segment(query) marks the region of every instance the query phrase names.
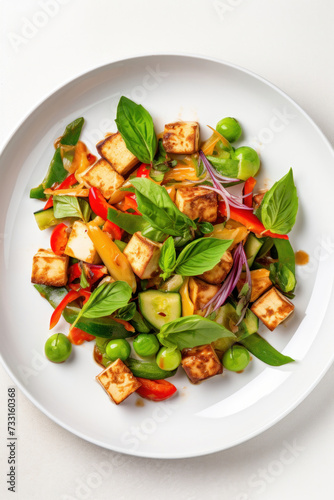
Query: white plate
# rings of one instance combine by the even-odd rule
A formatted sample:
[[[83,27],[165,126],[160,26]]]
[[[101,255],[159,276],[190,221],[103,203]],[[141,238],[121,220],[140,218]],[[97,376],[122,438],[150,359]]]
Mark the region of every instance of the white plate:
[[[334,262],[333,255],[334,241],[332,225],[328,218],[332,210],[333,186],[333,151],[315,124],[294,102],[274,86],[249,72],[225,63],[192,57],[163,55],[140,57],[110,64],[92,71],[69,83],[54,93],[34,110],[13,135],[2,155],[0,195],[1,273],[2,290],[1,315],[1,353],[3,362],[12,378],[31,401],[58,424],[87,440],[113,450],[146,457],[176,458],[202,455],[234,446],[262,432],[290,412],[313,388],[331,364],[334,353],[333,325],[334,321],[332,291]],[[178,119],[199,120],[203,137],[208,135],[205,124],[214,126],[223,116],[236,116],[245,130],[242,143],[252,145],[261,151],[262,169],[260,184],[277,180],[293,167],[300,200],[298,220],[291,236],[293,248],[306,250],[311,258],[308,266],[298,268],[298,283],[295,315],[273,333],[264,333],[271,343],[298,361],[280,368],[271,368],[255,359],[243,374],[226,373],[193,387],[182,372],[173,380],[178,388],[178,396],[164,403],[145,402],[143,407],[137,406],[135,394],[119,406],[113,405],[93,377],[101,370],[92,360],[92,344],[76,347],[72,360],[59,366],[46,361],[43,352],[44,344],[49,335],[48,326],[51,308],[30,285],[31,258],[39,247],[48,247],[49,231],[39,232],[32,213],[41,207],[41,202],[29,199],[29,189],[41,181],[52,156],[53,140],[59,136],[68,122],[81,115],[87,119],[82,138],[95,152],[94,144],[107,132],[115,130],[114,119],[118,98],[124,94],[143,104],[152,114],[158,132],[168,122]],[[66,330],[63,322],[59,330]]]

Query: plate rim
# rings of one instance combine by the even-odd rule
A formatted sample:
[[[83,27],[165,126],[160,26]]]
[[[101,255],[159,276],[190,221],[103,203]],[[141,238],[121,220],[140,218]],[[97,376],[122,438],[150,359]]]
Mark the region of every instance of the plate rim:
[[[248,69],[228,61],[219,58],[191,53],[151,52],[145,52],[116,59],[110,62],[92,67],[73,78],[70,78],[50,91],[40,100],[27,111],[5,141],[0,152],[0,162],[8,147],[10,148],[16,134],[34,114],[40,108],[50,99],[70,85],[88,76],[120,63],[128,63],[134,60],[162,57],[179,58],[190,58],[195,60],[215,63],[233,69],[250,76],[263,83],[279,94],[292,104],[316,130],[334,159],[334,150],[328,138],[310,115],[292,98],[284,91],[267,79]],[[233,444],[225,446],[214,446],[204,450],[190,453],[185,452],[164,454],[137,450],[128,450],[116,445],[112,446],[84,434],[53,415],[41,404],[17,378],[12,372],[0,350],[0,361],[6,373],[28,399],[45,415],[58,425],[82,439],[105,449],[132,456],[159,459],[177,459],[198,457],[220,452],[243,444],[264,432],[275,425],[289,414],[313,391],[332,365],[334,360],[334,351],[331,357],[313,382],[286,410],[278,415],[268,423],[248,434],[246,438],[242,437]],[[324,322],[328,311],[328,307],[322,321]]]

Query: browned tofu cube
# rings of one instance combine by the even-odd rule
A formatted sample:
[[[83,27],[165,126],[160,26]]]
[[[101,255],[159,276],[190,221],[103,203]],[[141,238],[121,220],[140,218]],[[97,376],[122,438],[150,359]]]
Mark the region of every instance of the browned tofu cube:
[[[253,196],[253,208],[256,209],[259,207],[262,202],[265,195],[267,191],[268,190],[265,190],[258,193]]]
[[[114,402],[118,404],[123,401],[140,387],[141,383],[136,379],[128,367],[119,359],[117,359],[100,373],[96,378],[103,388]]]
[[[108,200],[114,192],[121,187],[124,182],[124,178],[116,172],[112,166],[104,159],[101,159],[95,163],[95,164],[80,175],[81,181],[88,187],[95,187],[100,190],[103,196]]]
[[[250,301],[253,302],[272,286],[272,281],[269,279],[270,271],[264,268],[262,269],[251,270],[251,274],[252,288]],[[237,284],[237,289],[239,293],[245,283],[245,274],[243,273],[240,279]]]
[[[210,344],[187,349],[183,349],[182,354],[182,365],[190,381],[194,384],[196,384],[215,375],[223,373],[223,367],[216,353]]]
[[[127,174],[139,161],[126,147],[125,143],[120,133],[118,132],[111,135],[102,141],[98,143],[96,147],[99,153],[103,158],[109,162],[111,166],[115,169],[117,173],[123,176]]]
[[[200,221],[215,222],[217,218],[217,211],[218,207],[217,194],[202,187],[194,187],[184,187],[177,189],[176,194],[175,203],[179,210],[193,220],[198,218]]]
[[[199,277],[208,283],[216,285],[223,282],[227,276],[233,265],[233,260],[231,252],[226,251],[223,255],[219,263],[215,266],[214,266],[212,270],[205,272],[201,275]]]
[[[65,249],[65,254],[76,259],[81,260],[90,264],[99,264],[101,260],[96,250],[92,241],[88,235],[87,225],[80,221],[75,221],[72,227],[72,230]]]
[[[188,290],[189,288],[189,296],[194,305],[195,312],[202,309],[216,294],[219,290],[219,286],[209,284],[205,282],[198,278],[191,277],[189,280]]]
[[[265,325],[268,329],[272,331],[289,316],[291,315],[294,309],[294,305],[281,293],[274,287],[273,287],[263,295],[252,305],[251,310]]]
[[[127,258],[131,266],[134,273],[141,279],[149,279],[154,277],[159,271],[159,261],[162,243],[155,242],[141,235],[140,231],[133,234],[123,253]]]
[[[165,125],[163,137],[163,145],[167,153],[182,154],[192,154],[198,151],[199,147],[199,126],[198,122],[192,121],[179,121]]]
[[[31,281],[32,283],[41,284],[49,286],[61,287],[66,285],[68,277],[67,274],[69,260],[69,256],[61,256],[54,254],[52,250],[39,249],[33,258],[32,272]]]

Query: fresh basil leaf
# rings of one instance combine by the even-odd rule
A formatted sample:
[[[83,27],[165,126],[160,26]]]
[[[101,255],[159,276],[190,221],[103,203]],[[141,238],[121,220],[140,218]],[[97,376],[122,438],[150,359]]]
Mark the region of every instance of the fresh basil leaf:
[[[115,121],[128,150],[132,152],[141,162],[151,164],[153,161],[157,147],[157,139],[155,134],[153,121],[151,116],[144,107],[135,103],[122,95],[118,104],[117,111],[117,117]]]
[[[224,240],[213,238],[202,238],[194,241],[187,245],[181,252],[177,259],[175,269],[175,273],[184,276],[196,276],[212,269],[218,263],[225,252],[231,244],[233,240]]]
[[[239,164],[239,160],[235,160],[230,158],[222,158],[211,156],[207,156],[207,158],[211,164],[217,171],[218,172],[224,176],[230,177],[233,178],[237,178],[238,176]]]
[[[150,224],[146,224],[148,225],[142,230],[142,236],[157,242],[163,242],[166,238],[167,235],[161,231],[158,230],[153,228]]]
[[[132,302],[119,309],[117,313],[117,318],[127,321],[128,321],[132,320],[135,314],[136,310],[136,306],[134,302]]]
[[[172,237],[169,237],[164,243],[162,247],[159,261],[159,265],[163,272],[160,276],[165,280],[172,274],[176,263],[176,254],[174,242]]]
[[[88,283],[84,268],[82,268],[80,279],[80,286],[81,288],[85,288],[89,287],[89,283]]]
[[[68,171],[64,167],[61,155],[61,152],[59,146],[55,151],[53,157],[51,161],[46,175],[44,179],[40,185],[35,188],[32,188],[30,192],[30,198],[43,199],[45,198],[44,190],[51,187],[55,182],[61,182],[68,176]]]
[[[290,232],[295,222],[298,209],[298,199],[296,187],[294,183],[292,168],[286,175],[273,185],[271,189],[266,192],[262,202],[258,209],[254,213],[259,217],[266,229],[278,234],[286,234]]]
[[[283,355],[272,346],[263,338],[257,333],[254,333],[243,339],[238,341],[248,349],[252,354],[265,363],[271,366],[279,366],[295,361],[291,357]]]
[[[73,325],[74,326],[81,316],[88,318],[97,318],[111,315],[114,312],[118,309],[127,305],[132,295],[132,289],[125,281],[117,281],[113,283],[105,283],[94,290],[91,295],[88,301],[84,304]]]
[[[154,241],[160,242],[166,240],[166,234],[152,227],[143,217],[144,216],[130,214],[121,212],[110,208],[108,211],[108,220],[114,223],[123,229],[130,234],[134,234],[136,232],[141,232],[142,236],[146,237]]]
[[[72,122],[68,125],[67,125],[63,135],[62,136],[60,142],[63,145],[75,146],[77,143],[79,139],[84,122],[84,118],[80,117]]]
[[[138,205],[138,209],[146,220],[156,229],[162,230],[167,234],[173,236],[181,236],[185,231],[191,227],[195,229],[196,225],[191,219],[181,212],[171,200],[165,188],[156,184],[148,179],[142,178],[135,178],[130,180],[136,190],[136,197]]]
[[[296,284],[296,280],[294,275],[287,265],[278,263],[270,264],[270,273],[269,277],[273,284],[278,286],[282,291],[284,293],[288,293],[292,292],[295,288]]]
[[[181,248],[185,246],[188,243],[192,241],[193,241],[195,236],[193,231],[190,230],[190,228],[187,228],[181,236],[174,237],[174,244],[176,248]]]
[[[54,209],[54,216],[57,218],[61,218],[72,217],[79,218],[85,221],[89,221],[90,212],[90,208],[88,203],[84,199],[79,201],[77,197],[73,196],[61,195],[53,195]]]
[[[157,336],[161,344],[167,347],[171,347],[175,346],[179,349],[190,348],[211,343],[223,337],[228,337],[235,338],[235,335],[223,326],[215,322],[197,315],[192,315],[194,316],[183,317],[165,324],[161,329],[159,334]]]

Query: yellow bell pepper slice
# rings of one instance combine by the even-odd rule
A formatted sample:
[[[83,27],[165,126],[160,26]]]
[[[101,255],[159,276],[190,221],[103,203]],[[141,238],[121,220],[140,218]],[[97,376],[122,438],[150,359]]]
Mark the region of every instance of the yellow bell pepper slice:
[[[126,257],[119,249],[115,243],[108,237],[107,233],[103,232],[100,228],[92,224],[87,224],[88,234],[94,245],[101,259],[112,277],[116,280],[124,281],[128,283],[135,293],[137,286],[135,276],[129,263]]]
[[[182,316],[190,316],[194,314],[194,305],[190,298],[189,293],[188,285],[189,281],[189,277],[186,277],[181,287],[179,292],[181,296],[182,310]]]

